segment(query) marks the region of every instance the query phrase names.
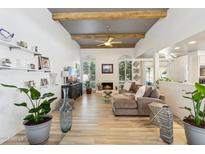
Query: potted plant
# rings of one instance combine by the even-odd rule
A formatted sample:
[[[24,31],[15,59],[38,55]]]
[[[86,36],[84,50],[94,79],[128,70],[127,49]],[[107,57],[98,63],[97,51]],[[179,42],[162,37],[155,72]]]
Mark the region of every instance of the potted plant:
[[[196,145],[201,144],[205,144],[205,105],[203,101],[205,97],[205,86],[202,85],[198,83],[195,83],[195,88],[196,90],[192,92],[186,92],[186,95],[182,97],[192,100],[193,104],[193,109],[192,109],[188,107],[183,107],[183,109],[185,109],[189,111],[189,116],[185,117],[183,120],[186,138],[187,138],[187,143],[189,144]]]
[[[28,114],[24,119],[23,125],[25,126],[27,138],[30,144],[41,144],[45,142],[46,142],[49,137],[50,128],[52,117],[52,116],[47,114],[52,110],[50,106],[53,101],[57,99],[57,97],[52,97],[55,95],[52,93],[44,93],[42,96],[41,94],[38,90],[31,86],[32,87],[26,88],[19,88],[16,86],[12,85],[0,84],[4,87],[13,88],[19,90],[20,92],[25,94],[28,98],[30,102],[30,104],[29,104],[25,102],[19,103],[15,103],[16,106],[23,107],[27,109],[28,110]]]
[[[90,83],[90,81],[86,81],[84,85],[85,85],[86,91],[87,94],[91,94],[92,93],[92,89]]]

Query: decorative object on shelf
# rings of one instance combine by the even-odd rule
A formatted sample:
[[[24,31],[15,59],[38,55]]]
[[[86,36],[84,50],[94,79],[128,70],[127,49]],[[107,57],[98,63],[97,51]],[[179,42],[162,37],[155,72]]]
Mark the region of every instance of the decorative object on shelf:
[[[11,33],[6,30],[2,28],[0,28],[0,39],[4,41],[10,42],[13,38],[14,37],[14,33]]]
[[[112,74],[113,72],[113,64],[102,64],[102,74]]]
[[[84,84],[84,85],[86,89],[86,94],[92,94],[92,90],[91,86],[90,81],[86,81]]]
[[[38,52],[38,46],[31,46],[31,50],[37,52]]]
[[[12,65],[12,63],[10,59],[8,58],[3,58],[1,59],[0,60],[0,65],[2,66],[11,67]]]
[[[160,111],[159,113],[160,129],[160,136],[162,140],[169,144],[172,144],[173,142],[173,115],[168,106],[166,105],[164,105]]]
[[[49,136],[50,129],[52,117],[49,113],[51,110],[51,103],[55,101],[57,98],[58,97],[54,97],[54,94],[49,92],[50,93],[47,93],[41,94],[38,90],[33,87],[27,88],[20,88],[13,85],[8,85],[2,84],[0,85],[5,87],[12,88],[13,88],[18,90],[29,98],[31,105],[29,105],[25,102],[21,103],[15,103],[16,106],[23,107],[27,109],[29,114],[24,118],[24,122],[23,123],[26,129],[26,132],[27,138],[30,144],[42,144],[46,142],[48,140]],[[37,102],[39,103],[34,103]]]
[[[57,77],[58,74],[56,73],[51,73],[49,74],[50,78],[50,83],[53,85],[57,85],[56,81]]]
[[[41,86],[44,86],[42,87],[47,86],[48,86],[49,83],[47,78],[42,78],[41,81]]]
[[[98,91],[101,91],[103,89],[101,83],[98,83],[97,85]]]
[[[35,64],[30,64],[28,65],[30,69],[35,69]]]
[[[49,58],[47,57],[39,56],[39,69],[50,70],[50,65]]]
[[[135,61],[134,63],[133,61],[133,79],[138,82],[142,82],[140,81],[141,79],[141,70],[140,72],[141,68],[141,63],[139,61]]]
[[[25,48],[28,48],[28,46],[27,42],[23,41],[19,41],[18,40],[17,45]]]
[[[70,104],[71,100],[72,101],[69,97],[68,99],[68,95],[69,91],[68,93],[69,88],[64,87],[63,90],[64,97],[63,102],[63,104],[61,108],[60,109],[60,123],[61,131],[64,133],[66,133],[71,130],[72,124],[72,108]]]
[[[31,81],[27,81],[26,84],[27,87],[35,87],[36,85],[35,81],[33,80],[29,80]]]
[[[187,143],[193,145],[205,145],[205,109],[204,105],[205,91],[205,86],[201,84],[197,83],[195,83],[195,90],[192,92],[186,92],[184,98],[185,98],[192,101],[193,107],[193,109],[189,107],[181,107],[181,108],[186,110],[189,112],[189,116],[185,117],[184,118],[183,120],[186,138],[187,139]]]

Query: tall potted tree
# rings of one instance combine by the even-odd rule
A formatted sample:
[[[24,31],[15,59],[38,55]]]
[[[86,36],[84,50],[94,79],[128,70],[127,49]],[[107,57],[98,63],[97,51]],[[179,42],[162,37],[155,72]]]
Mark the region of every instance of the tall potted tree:
[[[52,97],[55,95],[52,93],[44,93],[42,96],[41,94],[38,90],[33,87],[25,88],[20,88],[16,86],[12,85],[0,84],[4,87],[13,88],[19,90],[19,91],[27,96],[30,102],[30,104],[29,104],[25,102],[19,103],[15,103],[16,106],[23,107],[27,109],[28,111],[28,115],[24,118],[24,122],[23,123],[26,129],[26,132],[27,138],[30,144],[41,144],[45,142],[49,137],[50,128],[51,124],[52,116],[47,114],[52,110],[50,106],[53,101],[57,99],[57,97]]]
[[[205,86],[202,85],[198,83],[195,83],[195,90],[192,92],[187,92],[185,96],[182,97],[192,100],[193,104],[193,111],[191,108],[187,107],[183,107],[183,109],[185,109],[190,113],[189,116],[185,117],[183,120],[185,132],[188,144],[196,145],[201,144],[205,144],[205,105],[203,101],[205,97]]]

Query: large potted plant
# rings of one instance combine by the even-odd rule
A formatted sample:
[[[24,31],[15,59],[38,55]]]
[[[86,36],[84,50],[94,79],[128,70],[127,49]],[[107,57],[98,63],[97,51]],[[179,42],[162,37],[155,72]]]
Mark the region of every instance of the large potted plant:
[[[87,94],[91,94],[92,93],[92,89],[91,86],[90,81],[86,81],[84,85],[85,85],[86,91]]]
[[[182,107],[190,112],[189,116],[185,117],[183,120],[186,138],[187,138],[187,142],[188,144],[197,145],[205,144],[205,105],[203,101],[205,97],[205,86],[202,85],[198,83],[195,83],[195,90],[192,92],[186,92],[186,95],[182,97],[192,100],[193,104],[193,109],[192,109],[188,107]]]
[[[11,85],[1,84],[2,86],[19,90],[19,91],[27,96],[29,101],[30,101],[30,104],[29,104],[25,102],[19,103],[15,103],[16,106],[23,107],[27,109],[28,111],[28,115],[24,118],[24,122],[23,123],[26,129],[26,132],[27,138],[30,144],[42,144],[46,142],[49,137],[50,128],[51,124],[52,116],[47,114],[52,110],[50,106],[53,101],[57,99],[57,97],[52,97],[55,95],[52,93],[44,93],[42,96],[41,94],[38,90],[31,86],[32,87],[26,88],[18,88],[17,86]]]

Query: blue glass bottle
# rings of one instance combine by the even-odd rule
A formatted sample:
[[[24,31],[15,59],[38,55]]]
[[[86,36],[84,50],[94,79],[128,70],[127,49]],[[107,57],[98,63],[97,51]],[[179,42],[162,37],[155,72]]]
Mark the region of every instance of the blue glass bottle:
[[[60,109],[60,123],[61,131],[64,133],[66,133],[71,130],[72,122],[72,108],[70,104],[70,100],[71,101],[68,97],[68,93],[69,89],[66,87],[64,87],[63,90],[64,97],[63,102],[63,104],[61,108]]]

